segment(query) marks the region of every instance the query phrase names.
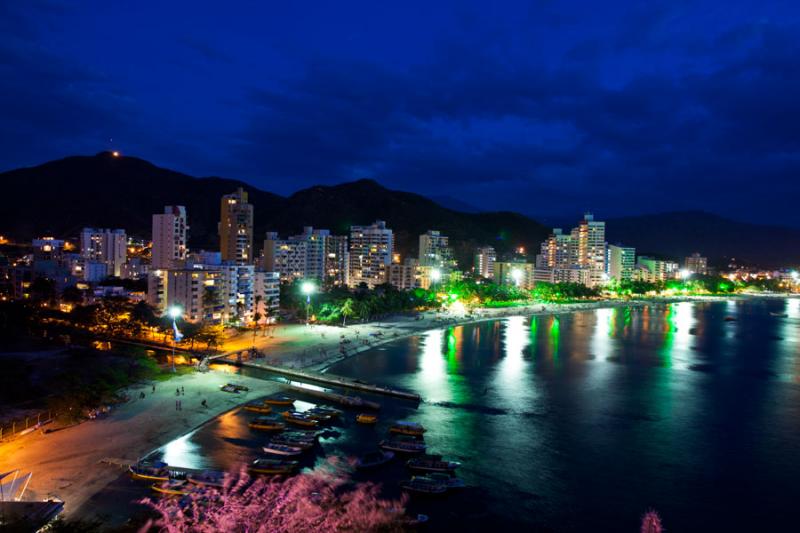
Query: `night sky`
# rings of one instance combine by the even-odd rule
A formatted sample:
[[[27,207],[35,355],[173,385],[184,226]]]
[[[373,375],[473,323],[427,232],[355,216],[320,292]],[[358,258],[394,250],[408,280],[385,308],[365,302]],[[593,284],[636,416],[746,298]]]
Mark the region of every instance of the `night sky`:
[[[484,209],[513,209],[545,219],[572,218],[587,208],[604,217],[682,209],[702,209],[740,219],[800,226],[795,205],[800,187],[800,2],[687,1],[371,2],[151,2],[0,0],[0,170],[113,148],[192,175],[223,175],[283,194],[317,183],[331,184],[369,176],[392,188],[454,198]]]

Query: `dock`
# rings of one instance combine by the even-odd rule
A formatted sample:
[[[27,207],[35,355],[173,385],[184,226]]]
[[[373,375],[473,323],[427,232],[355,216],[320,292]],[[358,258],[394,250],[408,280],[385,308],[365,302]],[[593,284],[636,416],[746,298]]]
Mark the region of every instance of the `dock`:
[[[369,401],[357,396],[349,396],[336,393],[327,392],[293,385],[289,385],[289,389],[296,393],[309,395],[342,405],[348,407],[363,407],[375,410],[379,410],[381,406],[376,402]]]
[[[421,399],[420,395],[377,385],[370,384],[336,375],[315,373],[271,365],[264,363],[257,363],[252,361],[236,360],[233,354],[225,354],[224,357],[216,356],[213,360],[222,360],[234,364],[266,371],[292,378],[301,381],[309,381],[334,387],[346,388],[371,394],[388,396],[419,403]]]

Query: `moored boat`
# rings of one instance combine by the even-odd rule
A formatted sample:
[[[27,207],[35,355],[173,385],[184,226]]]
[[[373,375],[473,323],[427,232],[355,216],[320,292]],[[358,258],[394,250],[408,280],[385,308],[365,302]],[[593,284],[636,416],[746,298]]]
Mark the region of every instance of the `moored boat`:
[[[271,439],[271,442],[275,444],[289,446],[299,448],[304,451],[313,448],[315,444],[315,440],[306,440],[302,439],[294,438],[284,435],[279,435]]]
[[[339,418],[343,415],[343,411],[332,407],[322,405],[324,406],[318,406],[310,410],[313,412],[317,412],[328,415],[332,418]]]
[[[239,394],[239,390],[234,386],[230,384],[227,384],[220,387],[221,391],[226,392]]]
[[[272,398],[267,398],[263,400],[263,403],[267,405],[284,406],[294,405],[294,399],[286,396],[279,396]]]
[[[316,427],[319,425],[319,421],[310,418],[302,413],[296,412],[286,411],[281,414],[287,422],[291,424],[300,426],[305,427]]]
[[[274,475],[291,474],[298,466],[298,461],[291,461],[261,458],[253,461],[252,465],[250,466],[249,471],[256,474]]]
[[[772,316],[785,318],[789,317],[787,313],[779,312],[770,312],[771,317]]]
[[[463,488],[466,486],[463,480],[445,473],[437,472],[431,472],[421,476],[415,476],[411,479],[425,479],[444,484],[449,489],[458,489]]]
[[[387,450],[404,453],[423,453],[427,448],[425,444],[421,442],[417,442],[398,440],[384,440],[379,443],[380,448]]]
[[[140,462],[129,466],[128,471],[132,478],[138,480],[164,482],[169,480],[170,476],[167,464],[162,462]]]
[[[312,409],[302,413],[305,417],[312,420],[316,420],[322,423],[329,422],[332,420],[332,416],[326,413],[317,411]]]
[[[284,423],[274,419],[263,417],[259,417],[249,422],[248,425],[251,429],[254,429],[264,431],[283,431],[286,427]]]
[[[272,408],[268,405],[261,404],[255,403],[250,403],[243,406],[246,411],[254,412],[262,414],[269,414],[272,412]]]
[[[356,462],[356,468],[361,469],[376,467],[385,464],[394,458],[395,454],[390,451],[373,451],[375,452],[370,452],[359,457]]]
[[[207,470],[202,472],[196,472],[187,474],[186,478],[188,482],[197,485],[219,488],[223,487],[225,476],[225,472],[219,471]]]
[[[356,422],[362,424],[369,425],[377,423],[378,417],[374,415],[361,413],[356,416]]]
[[[271,441],[261,448],[265,453],[284,456],[296,456],[301,455],[304,450],[300,447]]]
[[[418,471],[431,472],[454,472],[460,465],[460,463],[451,461],[446,461],[438,459],[420,457],[408,459],[406,464],[409,469]]]
[[[403,421],[397,421],[389,429],[389,433],[394,433],[412,436],[421,436],[427,431],[421,424],[413,422]]]
[[[444,494],[447,490],[447,486],[444,484],[434,480],[415,477],[410,480],[402,481],[400,485],[402,489],[411,492],[428,495],[439,495]]]
[[[151,489],[162,494],[170,496],[182,496],[191,492],[192,488],[186,480],[169,480],[164,482],[151,484]]]

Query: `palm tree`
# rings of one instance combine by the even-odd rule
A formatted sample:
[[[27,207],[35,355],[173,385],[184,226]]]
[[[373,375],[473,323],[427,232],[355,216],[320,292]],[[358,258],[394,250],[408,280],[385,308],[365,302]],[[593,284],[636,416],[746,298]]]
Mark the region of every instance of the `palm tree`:
[[[253,316],[253,348],[255,349],[257,329],[258,329],[258,324],[262,316],[260,312],[260,305],[263,298],[261,295],[255,295],[255,310]]]
[[[354,311],[353,306],[354,308],[354,302],[352,298],[347,298],[342,304],[340,311],[343,317],[343,327],[346,327],[346,320],[348,316],[352,315]]]

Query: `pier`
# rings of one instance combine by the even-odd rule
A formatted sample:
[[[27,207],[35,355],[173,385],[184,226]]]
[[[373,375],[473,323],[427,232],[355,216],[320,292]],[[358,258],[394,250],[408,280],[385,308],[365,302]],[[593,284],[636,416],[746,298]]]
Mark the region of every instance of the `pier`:
[[[329,386],[346,388],[372,394],[389,396],[419,403],[422,398],[417,394],[372,384],[365,383],[340,376],[329,374],[322,374],[276,366],[258,362],[242,360],[238,352],[209,357],[209,362],[216,361],[223,361],[238,365],[267,371],[301,381],[310,381]]]

